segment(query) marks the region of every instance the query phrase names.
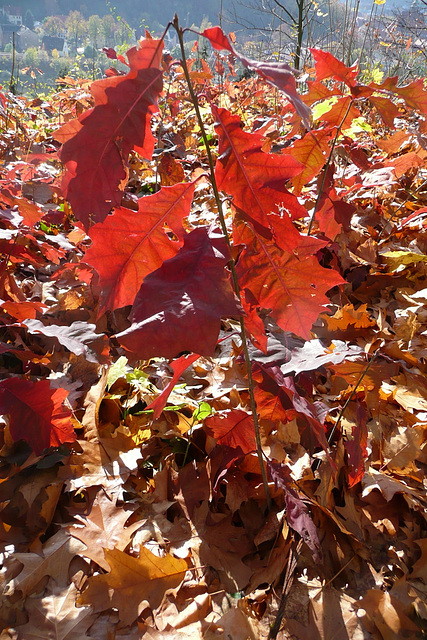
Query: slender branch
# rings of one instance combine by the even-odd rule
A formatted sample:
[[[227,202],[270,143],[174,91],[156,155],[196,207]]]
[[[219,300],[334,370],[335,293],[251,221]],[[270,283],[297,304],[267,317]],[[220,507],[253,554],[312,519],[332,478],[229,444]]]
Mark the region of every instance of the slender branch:
[[[359,377],[350,394],[340,411],[336,421],[327,439],[329,446],[332,441],[336,431],[339,425],[348,406],[356,393],[359,386],[367,374],[378,354],[379,350],[376,350],[373,354],[371,359],[363,370]],[[312,466],[312,472],[316,471],[320,464],[320,459],[316,459]]]
[[[327,161],[324,167],[322,178],[314,208],[308,229],[307,235],[311,235],[312,228],[315,220],[315,216],[317,212],[323,192],[324,185],[326,180],[328,169],[331,163],[335,147],[342,127],[346,119],[351,107],[353,103],[353,99],[351,99],[348,106],[344,116],[339,125],[336,132],[331,148]]]
[[[281,624],[284,616],[287,597],[293,583],[294,575],[302,545],[302,538],[297,541],[294,541],[291,547],[285,575],[281,598],[277,614],[268,636],[268,640],[275,640],[280,630]]]
[[[230,269],[235,292],[241,303],[241,298],[236,269],[235,262],[232,256],[232,247],[222,207],[222,203],[215,178],[215,167],[197,97],[195,94],[188,70],[184,46],[183,31],[179,25],[178,17],[176,14],[172,24],[176,31],[178,36],[182,57],[182,64],[192,103],[194,107],[201,134],[205,146],[210,172],[210,178],[218,211],[220,225],[228,247],[230,255]],[[248,349],[246,329],[243,316],[240,316],[239,320],[245,363],[247,368],[248,386],[251,410],[254,423],[257,451],[262,479],[266,497],[268,510],[270,510],[272,505],[267,476],[264,464],[258,416],[254,392],[254,383],[252,373],[252,365]]]

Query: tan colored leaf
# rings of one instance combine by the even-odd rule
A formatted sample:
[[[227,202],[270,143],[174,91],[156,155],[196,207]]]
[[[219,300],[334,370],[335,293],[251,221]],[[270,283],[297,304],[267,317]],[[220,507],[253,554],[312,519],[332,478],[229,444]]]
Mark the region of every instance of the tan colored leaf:
[[[372,589],[367,591],[365,596],[357,602],[359,609],[359,616],[365,610],[365,615],[360,617],[364,625],[370,633],[375,633],[376,630],[380,633],[383,640],[401,640],[414,638],[414,632],[421,631],[407,616],[404,612],[402,604],[388,593],[376,589]]]
[[[169,554],[163,557],[158,557],[143,547],[141,547],[139,558],[133,557],[117,549],[105,549],[105,557],[112,570],[107,574],[95,576],[89,579],[88,587],[77,600],[80,605],[92,605],[97,612],[113,607],[119,610],[120,620],[126,625],[131,624],[148,604],[153,610],[161,604],[165,593],[178,589],[184,578],[187,567],[187,562],[181,559],[177,559]]]
[[[123,551],[129,542],[133,531],[140,526],[139,522],[128,528],[124,526],[126,521],[130,516],[132,512],[123,508],[118,508],[107,496],[104,491],[100,491],[92,504],[91,512],[86,516],[74,516],[83,526],[73,526],[68,529],[70,534],[84,543],[87,549],[81,553],[95,562],[108,572],[109,566],[105,559],[104,549],[112,549],[116,547]]]
[[[58,586],[66,586],[68,582],[68,568],[70,563],[74,556],[80,553],[84,547],[82,543],[60,529],[54,536],[47,541],[43,547],[42,555],[35,553],[14,553],[11,558],[17,560],[23,565],[22,569],[18,575],[8,583],[5,595],[11,595],[17,590],[22,591],[24,596],[32,593],[40,580],[46,576],[50,576],[54,578]]]
[[[76,607],[75,602],[77,590],[73,583],[66,588],[57,586],[54,581],[50,580],[47,595],[40,598],[31,597],[26,600],[25,607],[29,616],[29,620],[27,624],[18,628],[19,636],[23,640],[82,640],[86,635],[87,630],[94,620],[95,616],[89,607]]]

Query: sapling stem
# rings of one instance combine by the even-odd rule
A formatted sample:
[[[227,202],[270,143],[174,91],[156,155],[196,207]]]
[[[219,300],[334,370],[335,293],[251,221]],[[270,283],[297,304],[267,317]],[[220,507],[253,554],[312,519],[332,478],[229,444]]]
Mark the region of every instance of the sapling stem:
[[[235,262],[232,253],[232,247],[223,211],[222,204],[214,173],[215,167],[209,143],[201,114],[197,97],[195,94],[188,70],[183,37],[183,31],[179,25],[178,17],[176,14],[172,23],[177,33],[182,57],[182,64],[192,103],[194,108],[206,151],[209,166],[210,178],[218,211],[218,215],[222,232],[224,236],[229,250],[230,258],[229,264],[234,288],[237,298],[241,303],[241,298]],[[247,370],[248,384],[250,403],[254,424],[257,452],[264,489],[266,495],[267,507],[268,511],[271,511],[272,503],[263,456],[258,416],[254,392],[254,383],[252,373],[252,365],[249,353],[247,341],[247,337],[243,315],[239,317],[240,328],[240,333],[242,341],[244,357]]]

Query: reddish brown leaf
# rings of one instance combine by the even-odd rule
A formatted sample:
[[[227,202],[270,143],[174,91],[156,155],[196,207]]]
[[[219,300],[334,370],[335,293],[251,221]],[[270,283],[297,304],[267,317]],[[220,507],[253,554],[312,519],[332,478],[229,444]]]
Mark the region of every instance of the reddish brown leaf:
[[[356,64],[351,67],[347,67],[340,61],[328,52],[319,50],[312,47],[310,50],[315,61],[316,77],[317,81],[321,81],[326,79],[333,78],[339,82],[343,82],[350,87],[354,87],[357,81],[356,80],[358,73],[358,66]]]
[[[203,227],[198,227],[185,237],[184,244],[175,257],[165,261],[159,269],[146,277],[136,297],[132,313],[132,326],[117,336],[121,344],[140,359],[145,359],[155,356],[174,357],[182,351],[190,351],[203,355],[210,356],[214,354],[220,327],[220,317],[239,316],[241,312],[237,306],[225,266],[228,262],[227,247],[224,237]]]
[[[34,382],[17,378],[10,378],[0,382],[0,413],[9,416],[9,428],[11,436],[16,441],[22,439],[26,441],[38,456],[46,448],[75,440],[75,435],[71,421],[71,411],[62,405],[69,393],[62,389],[52,389],[47,379]]]
[[[265,153],[261,150],[263,139],[261,135],[254,133],[248,133],[242,130],[240,117],[231,115],[226,109],[219,109],[213,106],[212,110],[216,121],[216,128],[219,138],[219,157],[214,170],[219,189],[223,190],[233,196],[233,205],[241,211],[245,218],[251,220],[257,225],[268,227],[267,213],[276,212],[281,205],[291,212],[293,218],[305,216],[306,212],[295,197],[285,187],[285,181],[300,173],[303,168],[300,162],[289,155],[283,156]]]
[[[284,491],[286,504],[286,518],[289,525],[292,529],[298,533],[310,549],[316,562],[322,561],[322,555],[317,530],[309,513],[306,505],[301,499],[292,487],[288,469],[284,465],[276,463],[273,461],[268,461],[268,466],[269,472],[276,486],[281,488]]]
[[[394,124],[394,119],[400,116],[400,112],[396,105],[388,98],[381,96],[370,96],[369,101],[373,104],[384,123],[387,127],[393,128]]]
[[[353,486],[361,480],[365,472],[364,463],[367,456],[367,439],[368,437],[367,422],[368,415],[366,410],[362,405],[358,403],[356,418],[357,422],[356,426],[352,428],[352,439],[345,442],[345,447],[348,453],[349,473],[349,487]]]
[[[293,143],[292,146],[285,149],[284,153],[291,155],[303,165],[304,169],[296,176],[291,179],[294,186],[296,195],[301,193],[302,188],[310,182],[319,172],[325,163],[329,149],[328,142],[331,136],[330,131],[321,129],[314,131],[310,131],[302,138]]]
[[[302,100],[296,89],[296,82],[291,68],[287,63],[273,62],[263,62],[252,60],[238,53],[230,43],[220,27],[215,27],[206,30],[201,34],[209,39],[213,47],[218,50],[225,49],[234,54],[246,68],[257,72],[260,77],[283,92],[305,124],[309,129],[311,110]]]
[[[312,239],[301,237],[300,244],[295,247],[296,253],[301,249],[301,258],[289,251],[284,251],[276,242],[268,240],[255,233],[247,224],[241,224],[236,228],[234,239],[236,244],[243,244],[245,247],[240,255],[237,266],[240,288],[249,290],[259,307],[271,310],[271,315],[283,330],[290,331],[308,339],[312,325],[328,300],[325,294],[329,289],[344,282],[340,275],[335,271],[322,268],[315,257],[303,252],[305,242],[312,243]]]
[[[383,83],[380,86],[372,82],[369,86],[375,90],[380,91],[384,91],[394,93],[404,100],[408,108],[425,113],[427,112],[427,92],[424,88],[424,80],[420,78],[407,85],[401,86],[397,86],[399,81],[398,76],[393,76],[385,79]]]
[[[140,198],[138,213],[124,208],[117,209],[105,221],[92,227],[89,234],[93,243],[84,256],[85,261],[96,269],[100,277],[102,310],[113,310],[133,303],[143,280],[147,275],[160,267],[165,260],[172,258],[183,244],[184,232],[181,219],[189,214],[194,191],[194,183],[184,183],[163,188],[153,195]],[[176,239],[171,241],[167,231],[172,231]]]
[[[256,445],[254,425],[252,415],[242,410],[236,409],[234,410],[227,410],[217,413],[212,416],[208,417],[205,421],[204,429],[210,436],[216,439],[218,444],[233,448],[234,449],[240,447],[245,455],[256,450]]]
[[[129,153],[133,148],[146,158],[151,158],[154,146],[154,139],[150,127],[151,116],[157,109],[156,102],[162,88],[160,64],[163,41],[147,39],[127,52],[130,65],[130,73],[96,81],[90,87],[96,106],[78,119],[70,121],[55,133],[55,138],[64,145],[59,155],[68,170],[62,184],[64,195],[71,203],[75,215],[87,228],[94,222],[102,222],[113,206],[119,205],[122,197],[121,181],[125,180]]]

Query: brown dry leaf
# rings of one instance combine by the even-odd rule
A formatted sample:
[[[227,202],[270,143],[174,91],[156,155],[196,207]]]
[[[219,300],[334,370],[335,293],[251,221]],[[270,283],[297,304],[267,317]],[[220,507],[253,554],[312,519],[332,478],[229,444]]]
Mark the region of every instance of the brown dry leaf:
[[[388,593],[375,589],[367,591],[364,597],[356,603],[359,608],[359,616],[367,630],[374,634],[377,629],[383,640],[394,640],[415,639],[415,634],[421,630],[409,618],[404,612],[402,604]]]
[[[159,607],[166,593],[177,590],[183,581],[187,568],[187,562],[181,559],[177,559],[169,554],[163,557],[156,556],[142,546],[138,558],[133,557],[117,549],[105,549],[105,557],[111,569],[108,574],[95,576],[89,579],[88,586],[78,599],[78,603],[82,605],[92,605],[97,613],[112,607],[119,609],[120,619],[126,626],[132,624],[148,604],[153,609]]]
[[[59,588],[68,586],[68,568],[71,561],[75,555],[82,553],[84,545],[64,531],[60,530],[44,544],[41,556],[37,553],[15,553],[11,555],[11,560],[19,561],[23,566],[21,572],[7,584],[5,595],[11,595],[18,590],[22,591],[23,595],[28,595],[32,593],[40,581],[46,576],[50,576],[54,578]]]
[[[216,621],[216,625],[223,629],[224,636],[224,640],[229,638],[233,640],[256,640],[260,637],[257,631],[257,627],[256,620],[248,618],[240,608],[231,608],[218,620]]]
[[[415,540],[415,542],[421,550],[421,558],[415,563],[409,576],[410,580],[420,579],[427,585],[427,538],[423,539]]]
[[[367,328],[375,325],[375,321],[369,317],[367,310],[367,304],[363,304],[356,310],[352,304],[346,304],[340,310],[339,308],[332,317],[325,314],[321,316],[326,323],[328,330],[332,332],[337,331],[344,331],[350,327],[357,329]]]
[[[73,583],[67,587],[58,587],[51,578],[48,585],[47,593],[42,597],[28,597],[25,606],[29,616],[28,624],[17,628],[20,640],[82,640],[86,635],[86,631],[94,621],[95,616],[89,607],[76,607],[75,602],[77,594],[77,590]]]
[[[123,551],[129,542],[133,532],[140,526],[139,521],[130,527],[125,527],[125,522],[133,512],[116,506],[113,501],[108,498],[104,491],[99,491],[93,503],[90,513],[86,516],[75,515],[75,517],[83,526],[73,526],[68,529],[70,534],[85,544],[87,548],[82,554],[96,562],[100,566],[108,572],[109,566],[105,559],[104,550],[116,548]]]

